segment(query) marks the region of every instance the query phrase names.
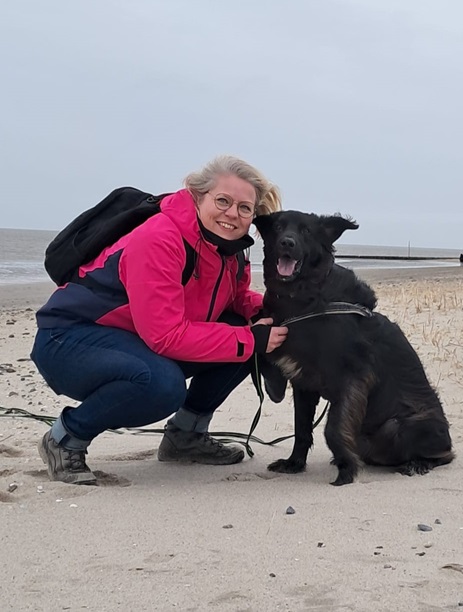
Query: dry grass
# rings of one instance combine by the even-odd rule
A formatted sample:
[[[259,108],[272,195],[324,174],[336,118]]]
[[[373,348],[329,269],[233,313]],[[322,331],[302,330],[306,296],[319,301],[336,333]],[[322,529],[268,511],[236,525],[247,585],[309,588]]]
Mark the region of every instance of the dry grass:
[[[445,393],[461,410],[463,403],[457,390],[463,388],[463,379],[461,375],[463,371],[463,279],[446,279],[437,281],[418,281],[388,285],[382,284],[375,288],[379,299],[378,309],[394,321],[398,323],[420,356],[430,379],[435,386],[445,388]]]

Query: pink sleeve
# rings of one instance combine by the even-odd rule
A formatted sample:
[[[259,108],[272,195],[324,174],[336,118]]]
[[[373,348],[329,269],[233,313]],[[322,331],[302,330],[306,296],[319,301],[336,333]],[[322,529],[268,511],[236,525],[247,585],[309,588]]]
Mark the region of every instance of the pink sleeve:
[[[185,263],[186,255],[181,235],[168,219],[159,217],[159,224],[149,230],[134,233],[134,238],[129,241],[120,259],[120,276],[127,292],[132,319],[137,333],[154,352],[169,358],[185,361],[212,362],[244,362],[252,355],[254,347],[254,338],[248,326],[234,327],[222,323],[206,322],[193,322],[185,319],[184,290],[182,283],[182,274]]]

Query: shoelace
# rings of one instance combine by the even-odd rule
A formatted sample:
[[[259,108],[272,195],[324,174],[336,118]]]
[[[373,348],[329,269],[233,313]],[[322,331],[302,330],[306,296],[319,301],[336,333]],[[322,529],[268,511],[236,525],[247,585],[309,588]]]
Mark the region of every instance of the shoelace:
[[[209,433],[210,432],[205,432],[204,435],[204,441],[212,446],[215,446],[221,449],[222,448],[224,447],[223,443],[216,439],[212,437]]]
[[[65,449],[66,453],[66,459],[70,464],[70,469],[74,471],[83,471],[87,468],[85,461],[85,452],[81,451]]]

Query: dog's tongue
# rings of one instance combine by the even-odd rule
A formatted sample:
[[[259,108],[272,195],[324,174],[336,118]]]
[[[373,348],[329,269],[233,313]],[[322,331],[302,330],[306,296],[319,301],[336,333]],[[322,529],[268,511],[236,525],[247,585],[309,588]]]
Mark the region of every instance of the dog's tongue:
[[[278,258],[277,266],[277,270],[280,276],[291,276],[294,272],[297,261],[286,257]]]

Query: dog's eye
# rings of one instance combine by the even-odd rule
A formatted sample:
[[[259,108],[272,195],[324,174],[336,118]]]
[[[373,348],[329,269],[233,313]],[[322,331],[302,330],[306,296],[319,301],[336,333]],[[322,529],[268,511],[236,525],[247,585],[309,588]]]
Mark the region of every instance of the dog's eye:
[[[310,229],[306,226],[303,226],[301,229],[302,233],[306,235],[310,235],[311,233]]]

